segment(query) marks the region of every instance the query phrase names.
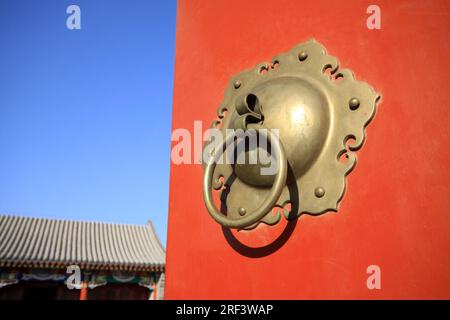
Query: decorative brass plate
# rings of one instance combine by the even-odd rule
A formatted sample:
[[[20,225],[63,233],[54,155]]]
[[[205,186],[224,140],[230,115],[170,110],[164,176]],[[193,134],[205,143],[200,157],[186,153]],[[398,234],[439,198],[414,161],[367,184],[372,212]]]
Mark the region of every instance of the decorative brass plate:
[[[278,129],[280,146],[273,146],[280,151],[280,173],[275,176],[264,176],[259,174],[260,164],[213,164],[213,159],[206,164],[203,185],[204,199],[209,212],[216,221],[227,227],[242,229],[252,229],[262,222],[271,225],[281,220],[281,214],[272,214],[273,206],[283,207],[288,203],[292,204],[290,211],[284,210],[286,219],[296,218],[302,213],[317,215],[331,210],[336,211],[345,189],[345,177],[356,164],[355,151],[362,147],[365,139],[365,128],[373,117],[379,96],[368,84],[356,80],[351,70],[339,68],[337,59],[327,54],[323,46],[314,39],[296,46],[288,52],[274,57],[271,63],[258,64],[255,68],[240,73],[233,77],[226,89],[224,99],[217,112],[218,118],[213,123],[213,127],[219,127],[225,137],[225,129],[242,128],[255,128]],[[211,187],[221,191],[222,211],[218,210],[213,203]]]

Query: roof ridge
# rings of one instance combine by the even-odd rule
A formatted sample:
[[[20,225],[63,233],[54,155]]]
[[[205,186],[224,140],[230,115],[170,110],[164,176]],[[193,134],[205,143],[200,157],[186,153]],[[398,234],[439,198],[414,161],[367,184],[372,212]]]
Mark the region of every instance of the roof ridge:
[[[162,249],[164,253],[166,253],[166,249],[163,245],[157,233],[153,223],[151,220],[148,220],[146,226],[146,227],[150,229],[150,230],[154,236],[161,249]]]
[[[123,226],[140,227],[146,227],[148,223],[152,221],[148,220],[146,224],[128,223],[113,222],[97,221],[87,220],[68,218],[70,219],[56,218],[40,217],[23,215],[9,214],[0,213],[0,218],[3,217],[17,218],[24,219],[33,219],[51,221],[69,222],[76,223],[89,223],[103,225]]]

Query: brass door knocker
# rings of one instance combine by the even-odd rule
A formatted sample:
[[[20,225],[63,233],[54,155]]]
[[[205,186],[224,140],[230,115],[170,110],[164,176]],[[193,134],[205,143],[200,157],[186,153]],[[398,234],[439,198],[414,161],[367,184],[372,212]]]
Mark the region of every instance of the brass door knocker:
[[[355,80],[353,73],[347,69],[339,69],[337,58],[328,55],[322,45],[313,40],[298,45],[288,52],[274,57],[271,63],[260,64],[233,77],[226,89],[224,99],[218,110],[218,119],[213,122],[213,127],[220,127],[223,136],[227,137],[227,129],[241,129],[244,133],[257,134],[267,139],[271,148],[264,150],[258,145],[258,151],[270,153],[278,162],[278,171],[272,175],[261,175],[262,163],[219,163],[218,158],[230,147],[235,148],[234,137],[227,138],[214,151],[205,166],[203,180],[203,195],[206,207],[211,216],[224,227],[240,229],[253,229],[260,223],[275,224],[281,219],[281,214],[272,214],[273,207],[283,207],[288,203],[297,202],[295,212],[284,211],[286,219],[296,218],[302,213],[317,215],[330,210],[336,211],[345,189],[345,177],[352,169],[356,162],[355,151],[362,147],[365,137],[365,128],[373,117],[379,96],[368,84]],[[218,210],[213,201],[212,189],[220,190],[224,210]],[[274,139],[266,132],[279,131],[279,139]],[[247,157],[251,150],[246,147],[244,151]]]

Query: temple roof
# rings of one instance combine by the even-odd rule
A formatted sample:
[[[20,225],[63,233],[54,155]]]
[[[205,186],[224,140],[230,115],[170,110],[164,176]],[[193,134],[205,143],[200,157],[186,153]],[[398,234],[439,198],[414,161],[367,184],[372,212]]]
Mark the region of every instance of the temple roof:
[[[152,271],[163,271],[165,266],[165,251],[158,238],[151,222],[146,225],[133,225],[75,221],[52,219],[23,217],[0,215],[0,267],[27,267],[62,268],[73,264],[89,269]]]

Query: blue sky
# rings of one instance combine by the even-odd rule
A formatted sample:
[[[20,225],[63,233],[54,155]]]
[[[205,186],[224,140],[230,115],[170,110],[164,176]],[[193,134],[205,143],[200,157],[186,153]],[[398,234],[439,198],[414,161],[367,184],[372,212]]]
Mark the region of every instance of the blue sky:
[[[139,224],[152,220],[162,241],[166,242],[170,154],[171,118],[176,14],[176,0],[155,2],[143,0],[124,1],[82,0],[65,1],[57,0],[38,1],[0,0],[0,213],[41,217]],[[71,3],[81,7],[81,30],[68,30],[66,26],[66,9]]]

